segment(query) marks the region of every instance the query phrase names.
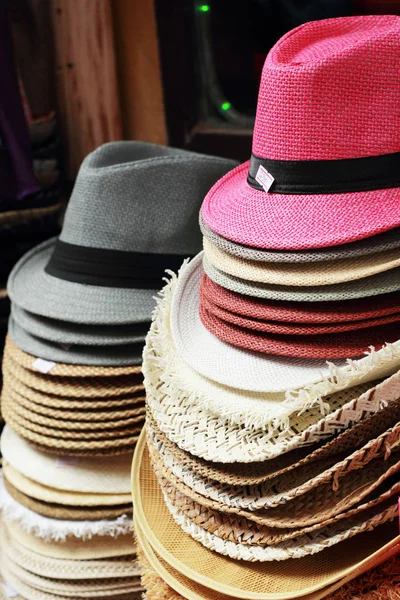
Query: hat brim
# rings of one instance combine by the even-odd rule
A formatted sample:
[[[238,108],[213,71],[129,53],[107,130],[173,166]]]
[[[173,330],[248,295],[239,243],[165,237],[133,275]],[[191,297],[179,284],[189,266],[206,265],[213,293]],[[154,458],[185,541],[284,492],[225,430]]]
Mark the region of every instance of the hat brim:
[[[139,365],[142,361],[142,354],[144,341],[141,343],[116,346],[73,345],[67,350],[60,345],[32,335],[16,323],[14,319],[10,318],[9,325],[9,335],[13,342],[22,350],[37,357],[51,361],[74,365],[99,366],[106,366]]]
[[[333,361],[330,367],[324,360],[281,357],[260,354],[237,348],[219,340],[206,329],[202,323],[199,314],[200,285],[203,272],[201,252],[180,274],[172,301],[171,312],[171,328],[173,340],[182,359],[200,374],[220,384],[254,392],[276,392],[300,388],[314,384],[328,377],[333,363],[345,376],[346,364],[344,360]],[[342,388],[349,387],[363,381],[372,380],[378,376],[375,365],[371,364],[369,356],[356,361],[358,374],[349,378],[347,386],[343,383]],[[400,367],[400,357],[394,360],[392,356],[387,365],[388,371],[393,372]],[[397,341],[394,346],[400,345]]]
[[[323,249],[312,249],[308,251],[271,251],[252,247],[236,243],[219,235],[210,229],[204,221],[202,215],[200,215],[199,223],[203,236],[223,251],[232,256],[258,262],[285,263],[295,264],[304,263],[314,263],[347,259],[364,256],[393,249],[400,248],[400,229],[396,228],[374,236],[370,238],[334,247]]]
[[[220,235],[235,242],[249,246],[274,250],[300,250],[329,247],[356,241],[387,231],[400,225],[400,188],[393,188],[370,191],[333,194],[294,195],[273,193],[256,190],[248,185],[247,179],[249,160],[220,179],[211,189],[205,199],[201,211],[202,216],[207,226]]]
[[[76,324],[58,320],[50,319],[25,311],[13,302],[11,312],[14,320],[18,325],[32,335],[51,342],[62,344],[85,345],[98,345],[102,346],[121,345],[140,343],[144,342],[149,323],[145,323],[111,326]]]
[[[37,315],[68,322],[98,325],[121,325],[147,322],[151,320],[151,315],[155,305],[154,297],[157,293],[158,289],[132,289],[86,285],[57,278],[46,273],[45,269],[52,254],[56,240],[52,238],[29,252],[17,263],[10,275],[8,283],[8,293],[12,301],[25,310]]]
[[[247,281],[221,271],[214,267],[204,256],[203,261],[204,269],[209,278],[217,284],[231,291],[247,296],[263,299],[294,302],[325,302],[353,300],[361,298],[366,298],[400,291],[400,267],[359,280],[330,285],[300,287],[260,283]]]

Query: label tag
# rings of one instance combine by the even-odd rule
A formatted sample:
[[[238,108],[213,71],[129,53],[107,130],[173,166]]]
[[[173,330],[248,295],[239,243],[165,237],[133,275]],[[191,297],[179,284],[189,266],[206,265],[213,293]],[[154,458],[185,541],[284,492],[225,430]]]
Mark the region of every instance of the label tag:
[[[56,364],[57,363],[49,361],[39,358],[37,358],[33,363],[33,367],[42,373],[47,374]]]
[[[14,598],[18,596],[19,594],[12,586],[5,582],[3,583],[2,584],[2,588],[5,595],[9,598]]]
[[[260,165],[259,167],[255,178],[258,183],[262,186],[265,192],[268,192],[270,189],[275,180],[273,176],[262,166]]]
[[[68,456],[64,456],[62,457],[58,457],[56,460],[56,468],[74,467],[78,465],[79,459],[78,457]]]

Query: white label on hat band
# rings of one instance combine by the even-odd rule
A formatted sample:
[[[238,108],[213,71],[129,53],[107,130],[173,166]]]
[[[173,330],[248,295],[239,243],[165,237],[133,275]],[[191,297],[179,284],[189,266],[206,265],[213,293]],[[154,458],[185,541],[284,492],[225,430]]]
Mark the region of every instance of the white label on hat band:
[[[49,361],[39,358],[37,358],[33,363],[33,367],[38,370],[42,373],[47,374],[56,364],[57,363]]]
[[[262,186],[265,192],[268,192],[275,180],[273,176],[262,166],[260,165],[258,169],[257,173],[255,177],[256,181]]]

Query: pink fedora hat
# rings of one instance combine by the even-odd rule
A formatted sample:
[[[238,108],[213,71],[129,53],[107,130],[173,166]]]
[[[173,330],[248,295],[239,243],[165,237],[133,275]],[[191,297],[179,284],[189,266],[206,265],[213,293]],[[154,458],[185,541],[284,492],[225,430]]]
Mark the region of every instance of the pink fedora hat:
[[[211,230],[231,241],[253,247],[275,250],[298,250],[329,247],[356,241],[400,226],[400,77],[400,17],[385,15],[343,18],[307,23],[288,33],[273,47],[265,62],[260,86],[251,160],[233,170],[216,183],[205,198],[202,208],[202,219]]]

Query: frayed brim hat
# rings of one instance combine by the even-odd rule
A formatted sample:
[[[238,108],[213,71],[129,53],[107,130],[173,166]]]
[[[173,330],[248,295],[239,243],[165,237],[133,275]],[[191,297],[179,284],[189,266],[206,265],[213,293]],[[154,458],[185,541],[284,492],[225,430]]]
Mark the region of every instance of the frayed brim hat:
[[[62,232],[58,240],[52,239],[37,247],[22,258],[12,271],[8,284],[11,301],[29,312],[49,318],[89,325],[119,325],[149,322],[154,305],[154,296],[161,286],[165,269],[177,266],[185,257],[194,255],[201,247],[201,235],[198,229],[197,214],[204,196],[212,184],[236,164],[234,161],[140,142],[113,142],[102,146],[87,156],[83,162],[66,212]],[[109,204],[112,202],[115,227],[110,226]]]
[[[369,237],[400,226],[399,186],[399,139],[396,98],[400,90],[397,79],[400,21],[398,16],[384,15],[345,19],[331,19],[307,23],[284,35],[271,50],[263,68],[254,129],[251,160],[228,173],[210,190],[202,206],[202,216],[208,227],[220,235],[240,244],[275,250],[302,250],[335,246]]]
[[[301,287],[330,285],[367,278],[378,273],[390,271],[400,265],[400,254],[398,248],[381,253],[373,254],[363,257],[339,260],[335,260],[331,262],[313,263],[309,265],[299,264],[288,264],[262,263],[232,256],[220,249],[205,237],[204,242],[204,250],[205,256],[209,263],[220,271],[243,280],[276,285],[295,286]]]
[[[268,284],[252,282],[235,277],[217,269],[204,257],[203,259],[204,271],[213,282],[233,292],[261,299],[290,302],[338,302],[368,298],[400,291],[400,268],[396,268],[386,272],[377,274],[365,279],[330,285],[305,287]]]
[[[142,359],[142,355],[144,342],[144,335],[141,342],[132,344],[124,344],[112,347],[112,352],[109,345],[65,345],[54,343],[30,334],[27,330],[18,325],[11,316],[9,323],[9,335],[15,344],[24,351],[46,360],[70,364],[78,364],[88,366],[105,366],[140,365]]]
[[[354,258],[367,256],[371,254],[383,252],[390,250],[396,249],[400,247],[400,228],[396,228],[363,240],[347,244],[321,249],[312,249],[308,251],[295,251],[287,252],[279,250],[273,251],[239,244],[221,236],[210,229],[206,224],[200,213],[199,223],[203,236],[209,240],[212,244],[224,252],[234,257],[251,261],[271,263],[314,263],[332,261],[337,261]]]
[[[143,436],[134,458],[133,471],[133,488],[135,519],[141,532],[146,532],[146,538],[165,561],[185,576],[214,591],[249,600],[287,600],[320,590],[344,577],[372,559],[375,552],[381,552],[385,545],[395,545],[396,532],[392,525],[384,526],[374,532],[369,532],[312,556],[299,560],[262,563],[248,563],[244,561],[234,561],[209,550],[201,545],[181,530],[167,510],[159,487],[152,472],[146,451]]]
[[[70,323],[63,321],[45,318],[28,312],[13,304],[11,310],[13,319],[18,326],[30,334],[43,340],[62,345],[95,346],[93,345],[103,346],[132,344],[144,342],[149,326],[148,322],[136,324],[119,326],[94,326]]]
[[[309,387],[328,377],[332,368],[324,360],[271,356],[243,350],[218,339],[205,328],[201,321],[199,313],[200,284],[203,273],[201,253],[194,260],[181,268],[177,282],[173,281],[173,289],[168,293],[172,295],[170,308],[171,312],[171,331],[174,343],[181,358],[200,374],[220,384],[245,390],[268,392],[278,392],[293,388]],[[361,381],[383,376],[398,369],[400,365],[400,343],[397,341],[386,346],[379,351],[360,359],[352,364],[353,376],[348,372],[349,366],[344,360],[333,363],[336,367],[339,378],[347,378],[346,371],[350,376],[347,385],[354,385]],[[399,359],[394,358],[399,352]]]
[[[233,292],[213,282],[205,273],[202,278],[200,291],[202,296],[211,304],[231,313],[257,320],[274,322],[292,326],[296,325],[323,326],[328,327],[331,323],[335,325],[349,323],[349,327],[356,327],[358,321],[367,322],[374,319],[389,316],[393,314],[398,314],[400,303],[400,293],[385,294],[381,296],[338,302],[283,303],[276,301],[263,300]]]
[[[62,491],[89,494],[102,494],[112,492],[116,494],[130,494],[130,472],[132,453],[116,457],[110,457],[106,460],[99,458],[72,458],[61,454],[57,456],[40,451],[14,432],[7,424],[1,436],[1,453],[6,461],[22,474],[45,486],[50,486]]]
[[[87,378],[97,378],[129,376],[134,380],[141,377],[141,365],[131,365],[115,367],[92,366],[82,365],[74,365],[63,363],[57,363],[50,361],[43,366],[42,361],[36,356],[25,352],[16,346],[9,335],[6,341],[4,355],[29,372],[38,373],[43,373],[44,370],[49,381],[54,377],[58,388],[60,384],[59,377],[73,378],[75,381],[81,379],[81,385],[86,385]]]

